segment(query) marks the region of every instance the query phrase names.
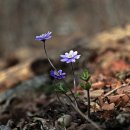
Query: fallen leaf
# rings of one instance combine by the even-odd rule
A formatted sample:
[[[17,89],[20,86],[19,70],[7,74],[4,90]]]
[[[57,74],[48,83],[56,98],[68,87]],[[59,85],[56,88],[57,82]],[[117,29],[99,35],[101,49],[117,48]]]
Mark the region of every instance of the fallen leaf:
[[[123,87],[117,90],[118,95],[119,94],[122,94],[126,92],[130,92],[130,86],[125,86],[127,87]]]
[[[126,61],[122,60],[118,60],[120,61],[115,61],[111,64],[112,70],[116,71],[120,71],[127,70],[129,67],[129,65],[124,62]]]
[[[106,110],[111,111],[109,110],[114,110],[115,106],[115,104],[114,103],[108,104],[109,103],[104,103],[102,107],[102,110]]]
[[[95,89],[100,89],[104,87],[105,85],[105,83],[101,81],[99,81],[97,82],[92,84],[92,88]]]
[[[90,97],[95,98],[96,98],[104,94],[104,90],[100,89],[98,90],[94,90],[90,92]],[[87,97],[87,92],[85,96]]]

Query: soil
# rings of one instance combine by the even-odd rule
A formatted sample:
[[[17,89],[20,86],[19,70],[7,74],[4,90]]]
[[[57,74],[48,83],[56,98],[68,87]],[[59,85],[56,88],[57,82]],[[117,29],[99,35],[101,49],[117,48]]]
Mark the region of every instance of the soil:
[[[82,56],[79,62],[78,61],[75,65],[76,74],[81,72],[83,68],[87,68],[91,74],[92,86],[90,90],[91,104],[91,112],[90,119],[96,123],[101,129],[106,130],[116,130],[114,129],[123,130],[129,130],[130,128],[130,73],[130,38],[125,36],[113,40],[108,40],[101,42],[98,35],[98,41],[99,47],[95,46],[95,40],[92,41],[93,45],[88,48],[82,44],[76,44],[73,49],[78,51]],[[0,102],[0,129],[3,130],[66,130],[97,130],[91,123],[87,121],[82,117],[73,109],[68,101],[63,94],[60,94],[60,98],[62,103],[58,100],[56,95],[53,91],[53,79],[48,82],[39,85],[40,87],[34,89],[22,90],[22,86],[20,91],[15,91],[16,86],[4,89],[4,93],[10,90],[10,89],[14,91],[13,96],[10,96]],[[77,91],[80,95],[77,97],[78,105],[81,111],[87,116],[87,92],[77,85]],[[68,115],[72,118],[67,118],[68,122],[65,129],[62,124],[60,124],[58,120],[64,116],[68,117],[65,115]],[[70,68],[61,63],[57,61],[56,65],[63,67],[66,72],[70,72]],[[66,78],[70,86],[73,86],[71,74]],[[32,77],[36,77],[37,73],[30,77],[28,77],[34,81]],[[41,70],[38,68],[38,75],[44,74],[40,72]],[[26,83],[29,79],[27,78],[21,81]],[[30,82],[30,83],[33,88],[34,83]],[[34,71],[37,71],[36,66]],[[16,84],[18,85],[22,83],[21,82]],[[3,70],[6,71],[6,69]],[[71,96],[72,95],[68,93]]]

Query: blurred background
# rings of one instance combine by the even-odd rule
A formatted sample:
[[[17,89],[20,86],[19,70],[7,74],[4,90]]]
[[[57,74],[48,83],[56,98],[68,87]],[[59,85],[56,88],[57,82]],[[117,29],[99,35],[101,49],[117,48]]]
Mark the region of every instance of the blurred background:
[[[130,0],[73,0],[0,0],[0,56],[10,52],[10,53],[18,48],[25,46],[26,47],[36,47],[36,41],[34,40],[36,35],[39,35],[48,31],[52,31],[54,37],[66,37],[80,32],[85,34],[86,37],[89,38],[93,37],[96,34],[100,32],[105,30],[109,30],[114,27],[123,27],[130,22]]]

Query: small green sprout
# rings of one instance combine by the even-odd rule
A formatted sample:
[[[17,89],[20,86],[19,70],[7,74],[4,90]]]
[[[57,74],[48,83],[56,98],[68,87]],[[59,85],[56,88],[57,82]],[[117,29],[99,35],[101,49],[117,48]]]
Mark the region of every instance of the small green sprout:
[[[91,77],[91,76],[87,69],[85,69],[80,76],[80,79],[86,82],[84,83],[80,83],[80,86],[85,90],[87,90],[87,94],[88,104],[88,117],[90,117],[90,92],[89,91],[92,85],[93,84],[89,81]]]
[[[88,71],[89,70],[85,69],[80,76],[81,80],[86,81],[86,82],[90,80],[89,79],[91,78],[91,76]]]
[[[80,85],[83,89],[88,90],[91,88],[92,83],[91,82],[87,82],[84,84],[85,83],[80,83]]]

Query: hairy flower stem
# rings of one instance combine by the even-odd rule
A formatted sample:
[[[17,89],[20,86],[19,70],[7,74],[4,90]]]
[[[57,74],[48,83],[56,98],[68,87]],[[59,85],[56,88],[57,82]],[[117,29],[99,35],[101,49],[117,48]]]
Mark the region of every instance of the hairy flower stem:
[[[43,46],[44,44],[44,50],[47,58],[50,64],[55,71],[58,72],[56,68],[51,61],[47,53],[47,52],[45,44],[45,40]]]
[[[70,113],[63,102],[61,100],[59,95],[57,91],[55,91],[57,98],[60,103],[64,108],[65,111],[69,113]],[[55,79],[53,83],[56,83]],[[54,86],[54,88],[55,88],[55,87]]]
[[[76,112],[78,112],[86,121],[90,122],[93,126],[99,130],[102,130],[98,125],[89,118],[83,113],[81,112],[79,108],[74,106],[74,104],[72,104],[72,105]]]
[[[71,66],[73,75],[73,79],[74,89],[74,93],[76,93],[77,92],[76,87],[76,82],[75,73],[73,65],[73,63],[71,63]]]
[[[90,122],[93,126],[99,130],[102,130],[99,126],[88,117],[82,112],[81,111],[78,107],[74,105],[72,100],[65,92],[64,94],[70,101],[70,103],[74,110],[78,113],[80,113],[78,114],[82,117],[87,121]]]
[[[88,104],[88,108],[87,106],[88,110],[87,112],[88,114],[89,119],[90,117],[90,92],[91,91],[87,90],[87,94]]]

